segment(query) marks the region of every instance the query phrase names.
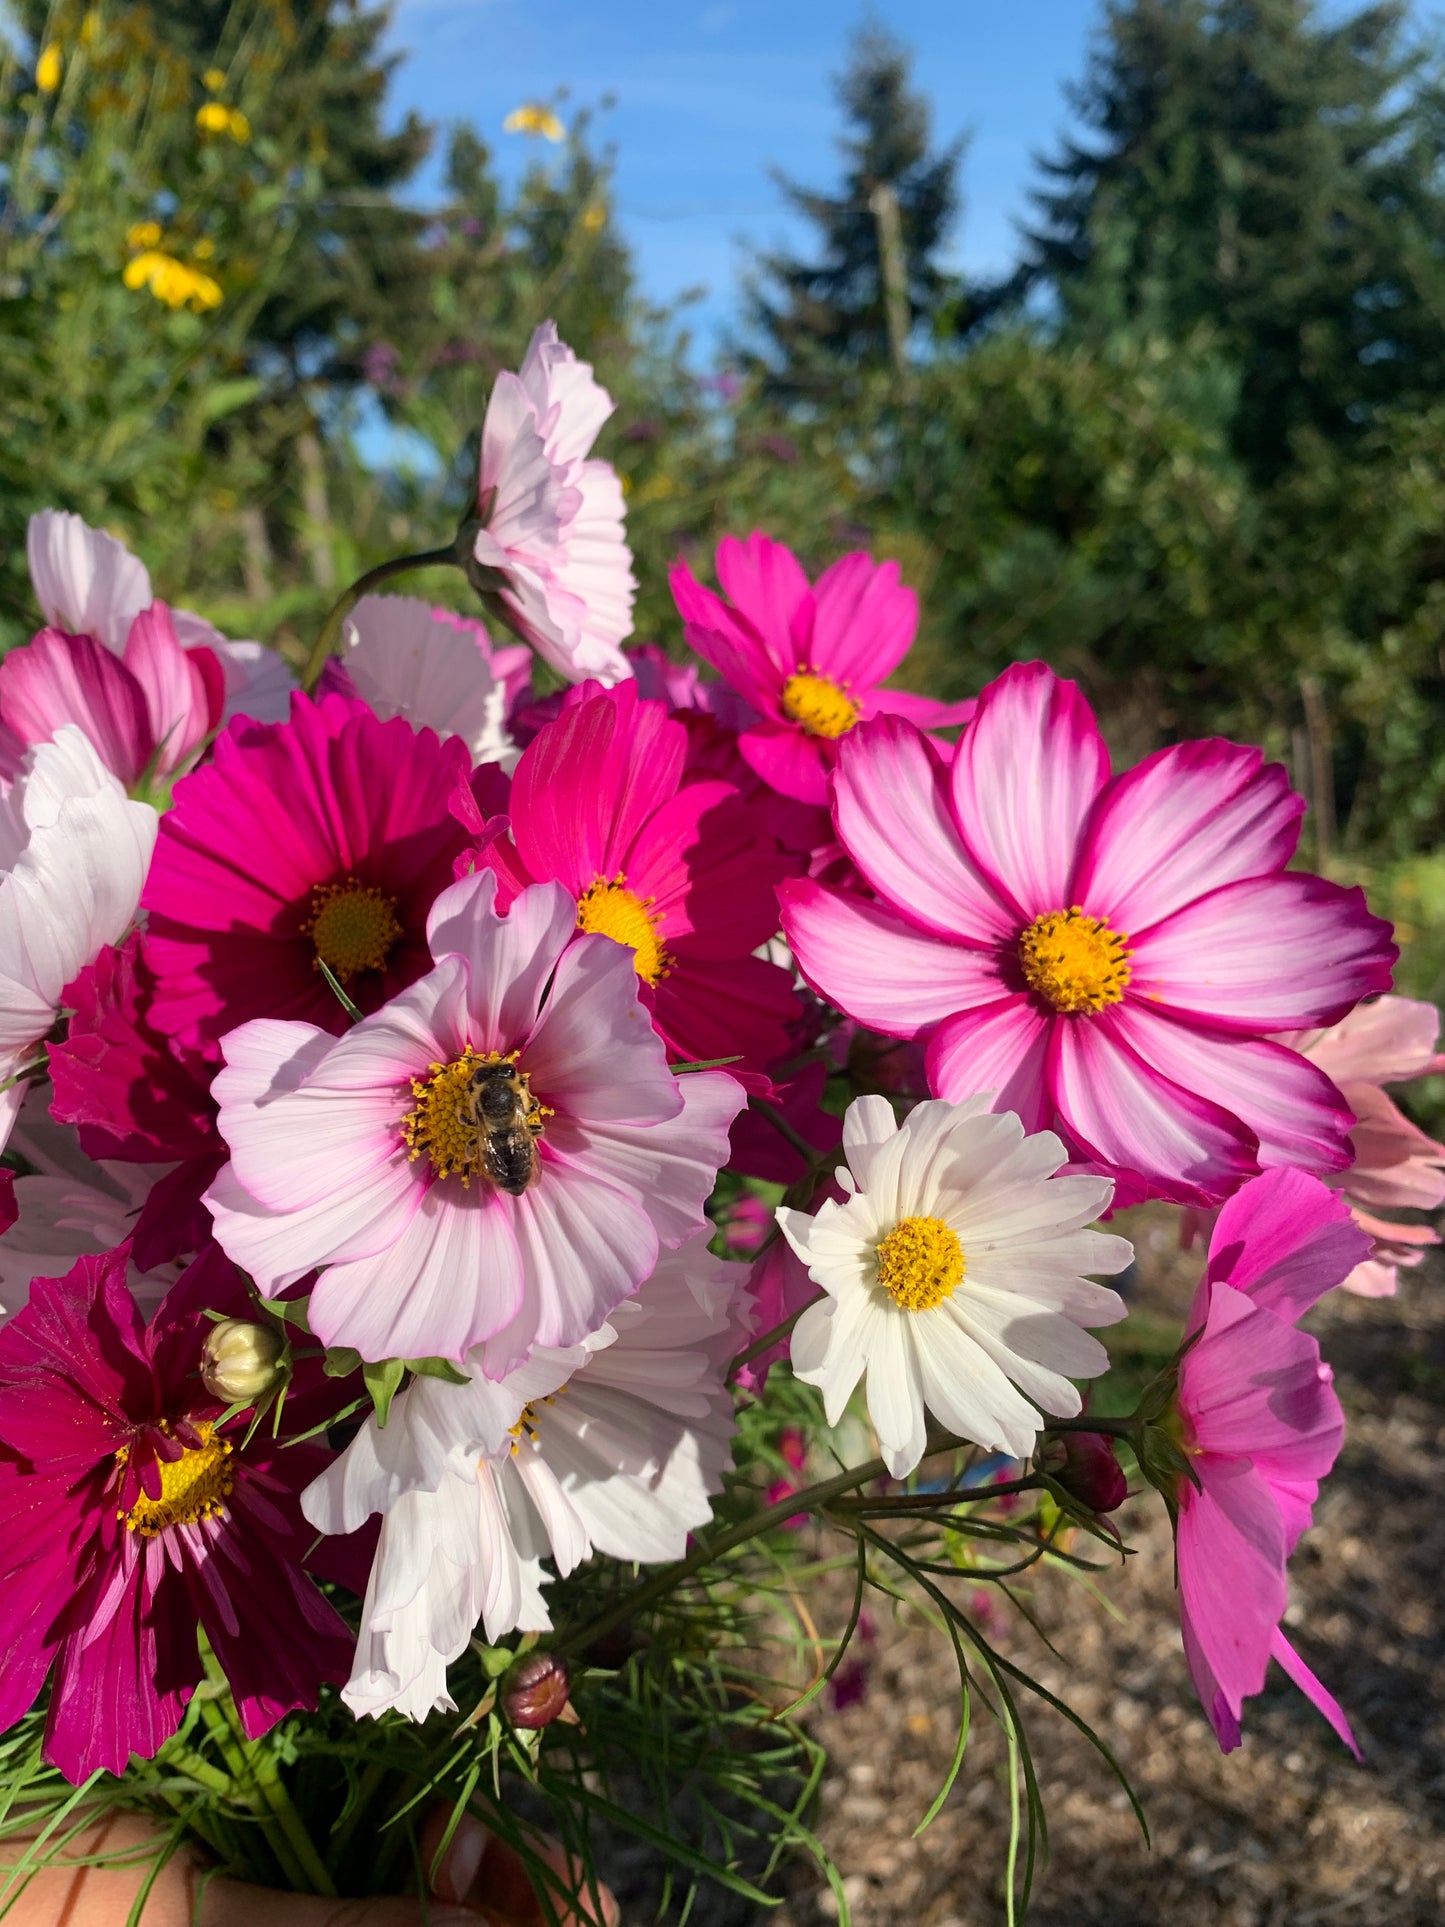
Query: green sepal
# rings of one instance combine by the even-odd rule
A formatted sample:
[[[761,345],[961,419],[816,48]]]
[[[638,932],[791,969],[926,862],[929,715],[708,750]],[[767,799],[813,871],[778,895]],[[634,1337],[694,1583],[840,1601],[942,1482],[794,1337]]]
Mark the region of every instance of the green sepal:
[[[362,1368],[363,1362],[360,1352],[350,1347],[333,1347],[326,1350],[323,1368],[325,1375],[336,1378],[348,1377]]]
[[[273,1300],[262,1297],[257,1300],[264,1310],[284,1323],[292,1324],[307,1335],[313,1335],[308,1316],[309,1299],[291,1300]]]
[[[406,1368],[403,1360],[389,1359],[375,1363],[367,1362],[362,1365],[363,1378],[375,1409],[378,1426],[383,1429],[387,1423],[392,1400],[404,1377]]]
[[[353,1023],[359,1022],[364,1014],[350,997],[339,980],[324,959],[317,954],[315,961],[324,978]]]
[[[469,1384],[472,1380],[451,1361],[439,1356],[426,1356],[417,1358],[408,1358],[402,1361],[405,1369],[417,1375],[436,1378],[451,1384]]]

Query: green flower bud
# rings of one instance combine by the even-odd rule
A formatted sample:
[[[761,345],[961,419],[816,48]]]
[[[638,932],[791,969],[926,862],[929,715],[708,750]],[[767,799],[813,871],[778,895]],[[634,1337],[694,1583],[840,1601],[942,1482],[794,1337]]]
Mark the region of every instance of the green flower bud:
[[[201,1377],[209,1393],[229,1404],[253,1404],[280,1387],[290,1375],[289,1345],[283,1329],[239,1319],[227,1319],[211,1326],[202,1353]]]

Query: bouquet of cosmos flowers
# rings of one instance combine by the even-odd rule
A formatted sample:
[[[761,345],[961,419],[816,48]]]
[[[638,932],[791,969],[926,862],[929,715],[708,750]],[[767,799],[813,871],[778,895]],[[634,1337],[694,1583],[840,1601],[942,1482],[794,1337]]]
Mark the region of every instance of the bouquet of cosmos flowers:
[[[1381,1294],[1434,1233],[1377,1212],[1441,1201],[1445,1155],[1383,1096],[1382,1083],[1434,1068],[1435,1012],[1387,993],[1396,949],[1360,893],[1291,867],[1304,803],[1257,750],[1218,740],[1172,744],[1117,775],[1085,697],[1041,663],[1022,663],[957,707],[888,686],[914,636],[918,607],[894,563],[849,553],[814,580],[765,533],[720,544],[714,591],[679,561],[671,585],[690,658],[628,641],[634,588],[618,477],[589,451],[611,401],[548,323],[492,392],[476,491],[452,546],[374,568],[331,612],[304,671],[155,598],[142,562],[68,513],[33,518],[28,559],[44,627],[0,664],[0,1045],[5,1149],[0,1274],[0,1829],[13,1843],[5,1900],[107,1804],[144,1808],[234,1872],[323,1894],[417,1889],[423,1815],[474,1806],[545,1873],[540,1827],[563,1834],[577,1881],[595,1881],[604,1836],[630,1827],[675,1867],[764,1899],[782,1850],[803,1845],[820,1759],[798,1711],[840,1664],[870,1585],[925,1600],[1024,1767],[1029,1841],[1040,1820],[1019,1705],[1033,1683],[968,1606],[979,1584],[1041,1560],[1078,1567],[1116,1555],[1125,1460],[1175,1520],[1182,1642],[1205,1715],[1226,1750],[1273,1657],[1352,1747],[1348,1717],[1282,1631],[1287,1564],[1342,1441],[1341,1408],[1301,1315],[1333,1287]],[[1080,1389],[1103,1372],[1130,1245],[1097,1222],[1146,1198],[1173,1202],[1207,1255],[1181,1350],[1132,1406]],[[405,569],[449,563],[466,573],[490,624],[374,590]],[[847,1623],[800,1634],[798,1584],[837,1563],[856,1577]]]

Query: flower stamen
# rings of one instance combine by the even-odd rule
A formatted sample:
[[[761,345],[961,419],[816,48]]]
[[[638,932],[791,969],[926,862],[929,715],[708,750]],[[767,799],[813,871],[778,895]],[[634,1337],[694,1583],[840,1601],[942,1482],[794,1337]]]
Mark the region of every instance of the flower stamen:
[[[396,916],[396,902],[374,886],[365,886],[353,875],[339,881],[316,887],[312,894],[310,918],[301,926],[301,934],[312,939],[318,963],[324,962],[344,985],[362,971],[383,969],[403,930]]]
[[[787,678],[782,694],[782,705],[786,716],[799,723],[810,735],[831,740],[850,732],[860,719],[859,707],[844,688],[830,678],[812,671],[801,671]]]
[[[1018,952],[1028,986],[1060,1012],[1070,1014],[1094,1013],[1121,1000],[1132,975],[1127,936],[1075,906],[1041,915],[1021,934]]]
[[[633,949],[636,972],[644,981],[654,984],[671,969],[671,959],[661,939],[657,920],[651,909],[653,897],[643,898],[626,887],[622,872],[610,880],[598,876],[578,900],[577,925],[583,931],[606,936]]]
[[[931,1216],[905,1218],[879,1243],[876,1252],[878,1282],[904,1311],[932,1310],[950,1297],[965,1275],[965,1257],[957,1233],[940,1218]]]
[[[488,1154],[489,1125],[480,1108],[477,1071],[490,1066],[514,1066],[520,1052],[477,1054],[469,1043],[455,1060],[430,1064],[430,1077],[410,1080],[416,1103],[400,1122],[411,1162],[426,1154],[438,1179],[459,1174],[465,1189],[478,1174],[497,1179],[498,1173]],[[509,1079],[516,1101],[511,1129],[539,1137],[542,1119],[555,1114],[532,1097],[528,1072],[513,1070]]]
[[[234,1485],[231,1443],[215,1437],[213,1423],[202,1420],[195,1427],[200,1444],[184,1448],[177,1460],[155,1460],[161,1478],[161,1494],[154,1499],[142,1491],[128,1511],[117,1514],[128,1530],[147,1538],[156,1536],[171,1526],[190,1524],[221,1513]]]

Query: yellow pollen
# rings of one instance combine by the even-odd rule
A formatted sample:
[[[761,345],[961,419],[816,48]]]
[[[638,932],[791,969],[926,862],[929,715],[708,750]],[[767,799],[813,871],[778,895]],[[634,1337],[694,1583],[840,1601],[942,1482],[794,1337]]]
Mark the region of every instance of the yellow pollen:
[[[859,720],[859,708],[843,687],[828,677],[811,672],[800,672],[789,677],[784,686],[782,700],[785,714],[798,723],[811,735],[828,739],[835,739],[851,731]]]
[[[364,970],[382,970],[403,930],[395,915],[396,902],[374,887],[363,886],[355,876],[314,889],[310,916],[300,933],[311,938],[318,960],[324,961],[343,984]]]
[[[1070,1014],[1093,1013],[1121,1000],[1132,975],[1126,933],[1116,932],[1106,922],[1086,915],[1079,905],[1040,916],[1023,932],[1019,944],[1020,959],[1028,986],[1059,1011]]]
[[[551,1406],[567,1387],[561,1385],[555,1393],[540,1400],[528,1403],[524,1408],[517,1422],[508,1430],[511,1439],[510,1456],[517,1456],[524,1436],[536,1450],[539,1419],[538,1404]]]
[[[648,983],[656,983],[672,966],[650,907],[654,898],[642,898],[626,887],[622,873],[610,880],[598,877],[578,900],[577,926],[585,932],[601,934],[633,949],[636,973]]]
[[[471,1080],[480,1065],[515,1062],[519,1052],[477,1054],[469,1043],[458,1058],[448,1063],[431,1063],[429,1078],[411,1080],[411,1089],[418,1102],[400,1121],[411,1162],[426,1154],[438,1178],[460,1174],[464,1188],[470,1188],[471,1179],[484,1171],[482,1129],[475,1106]],[[528,1073],[517,1073],[523,1096],[531,1096]],[[541,1106],[538,1113],[543,1117],[555,1115],[550,1107]]]
[[[207,1420],[196,1427],[201,1444],[183,1449],[180,1457],[173,1461],[156,1460],[161,1480],[161,1495],[154,1499],[142,1492],[128,1512],[118,1514],[128,1529],[148,1538],[156,1536],[171,1526],[189,1524],[222,1512],[233,1489],[232,1445],[214,1437],[214,1426]],[[125,1450],[117,1454],[117,1464],[125,1464]]]
[[[965,1257],[957,1234],[944,1221],[932,1216],[905,1218],[877,1245],[878,1282],[904,1311],[932,1310],[947,1299],[965,1276]]]

